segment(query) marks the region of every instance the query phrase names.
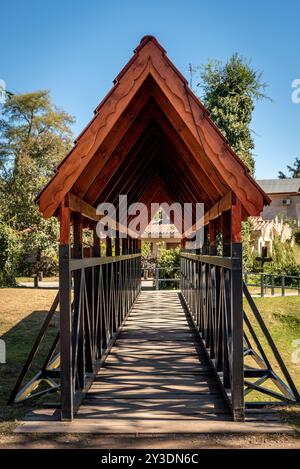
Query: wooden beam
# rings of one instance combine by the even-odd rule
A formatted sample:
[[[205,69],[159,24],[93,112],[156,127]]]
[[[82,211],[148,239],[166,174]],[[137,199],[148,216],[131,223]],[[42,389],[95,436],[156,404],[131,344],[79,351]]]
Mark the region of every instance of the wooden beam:
[[[230,190],[226,195],[209,210],[205,215],[205,225],[209,223],[209,221],[213,220],[219,217],[223,212],[231,209],[232,205],[232,193]]]
[[[231,210],[232,205],[233,195],[231,191],[230,191],[219,201],[209,210],[204,214],[204,226],[208,225],[210,221],[214,220],[220,216],[224,212],[228,210]],[[188,237],[191,232],[196,230],[196,223],[189,229],[184,232],[183,237]]]
[[[151,115],[150,117],[145,109],[143,112],[138,115],[133,125],[126,134],[102,169],[98,173],[94,175],[94,180],[85,192],[85,197],[88,202],[92,204],[101,196],[101,194],[106,187],[110,188],[112,184],[112,180],[117,172],[122,168],[123,170],[121,174],[124,172],[124,161],[131,161],[132,157],[128,158],[131,154],[135,155],[137,151],[143,144],[143,142],[149,133],[148,127]],[[77,187],[73,186],[75,190],[72,189],[72,192],[82,197],[84,194],[82,193],[77,194]],[[96,154],[94,158],[99,159],[99,155]],[[86,183],[83,180],[82,186]],[[99,170],[96,167],[95,172]]]
[[[213,219],[209,221],[208,229],[209,231],[210,255],[216,255],[217,253],[217,236],[216,223],[216,219]]]
[[[60,225],[60,245],[69,245],[70,241],[70,234],[71,214],[71,210],[69,204],[69,200],[67,196],[65,196],[60,205],[59,215]]]
[[[100,220],[100,216],[96,214],[96,209],[75,195],[71,193],[69,193],[69,205],[71,210],[78,213],[81,213],[82,216],[94,221],[98,221]]]
[[[69,193],[69,209],[74,212],[82,213],[82,216],[94,221],[101,221],[104,216],[101,216],[96,213],[96,208],[90,205],[78,197],[71,193]],[[115,221],[109,217],[105,216],[107,222],[109,226],[124,234],[127,234],[135,237],[135,232],[129,229],[125,226]]]
[[[93,246],[92,250],[94,258],[95,257],[100,257],[101,255],[101,251],[100,240],[97,234],[96,229],[96,224],[94,224],[93,228],[92,226],[93,236]]]
[[[223,256],[228,258],[231,254],[231,210],[227,210],[222,213],[221,218],[221,230],[222,234],[223,250]]]
[[[242,208],[240,200],[235,196],[234,197],[234,198],[231,210],[231,229],[232,243],[239,244],[242,242],[241,228],[242,216]]]

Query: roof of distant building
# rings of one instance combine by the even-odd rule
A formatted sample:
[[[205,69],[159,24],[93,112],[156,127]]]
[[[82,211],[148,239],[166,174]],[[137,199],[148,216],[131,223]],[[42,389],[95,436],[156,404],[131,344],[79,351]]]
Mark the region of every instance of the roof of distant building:
[[[176,237],[180,238],[181,237],[179,232],[175,225],[170,223],[161,223],[159,222],[160,221],[152,220],[146,228],[144,234],[143,233],[143,238],[147,237],[151,237],[151,234],[155,236],[159,235],[162,237],[166,236],[167,237]]]
[[[286,193],[295,194],[300,193],[300,178],[285,178],[283,179],[269,179],[257,180],[257,182],[264,191],[268,194],[274,194],[279,193],[277,194]]]

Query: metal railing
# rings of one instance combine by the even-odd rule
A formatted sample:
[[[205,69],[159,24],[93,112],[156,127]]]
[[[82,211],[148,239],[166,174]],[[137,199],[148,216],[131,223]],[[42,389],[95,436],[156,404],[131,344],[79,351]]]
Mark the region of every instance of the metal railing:
[[[242,264],[241,257],[225,257],[201,255],[182,253],[181,258],[181,277],[180,286],[183,298],[195,328],[204,346],[206,353],[229,405],[231,409],[234,420],[243,420],[244,416],[243,367],[243,320],[242,297]]]
[[[170,290],[179,289],[180,279],[180,267],[164,268],[166,267],[157,267],[155,268],[142,268],[142,279],[145,280],[152,281],[152,286],[154,290]]]
[[[10,398],[9,403],[18,402],[50,392],[61,391],[61,411],[63,420],[71,420],[76,412],[95,375],[104,362],[116,339],[120,329],[129,313],[140,290],[141,280],[141,254],[128,254],[120,256],[94,257],[79,259],[69,259],[69,246],[60,246],[60,289],[48,314],[20,375]],[[24,385],[25,379],[31,367],[33,361],[58,306],[60,310],[60,331],[51,347],[44,364],[41,369],[28,383]],[[48,388],[36,392],[42,382],[47,382]],[[55,351],[59,343],[60,353]]]
[[[276,402],[283,404],[296,403],[300,401],[299,393],[275,343],[246,285],[242,281],[241,260],[236,258],[225,258],[217,256],[207,256],[191,254],[182,254],[181,277],[181,289],[184,301],[193,322],[195,328],[205,348],[207,356],[214,370],[232,411],[235,421],[241,418],[245,407],[244,398],[254,392],[270,397],[272,401],[246,401],[246,408],[251,408],[272,405]],[[248,303],[248,309],[243,311],[243,304]]]
[[[275,402],[286,403],[296,403],[300,401],[300,396],[295,384],[267,327],[245,283],[243,283],[243,289],[245,301],[249,306],[248,311],[244,310],[244,373],[245,397],[254,392],[258,392],[273,399],[269,402],[264,401],[260,402],[256,400],[246,402],[246,407],[250,408],[264,406]]]
[[[296,276],[281,274],[258,273],[250,272],[244,272],[243,275],[244,282],[247,287],[257,288],[257,290],[253,293],[258,294],[262,297],[268,294],[275,295],[277,290],[278,295],[285,296],[288,291],[293,291],[299,295],[300,295],[300,277]]]

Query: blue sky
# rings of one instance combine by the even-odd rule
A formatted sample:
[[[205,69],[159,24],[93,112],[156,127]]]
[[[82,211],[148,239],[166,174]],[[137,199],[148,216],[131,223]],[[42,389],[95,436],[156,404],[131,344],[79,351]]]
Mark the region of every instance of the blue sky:
[[[188,0],[111,0],[51,0],[46,1],[34,0],[21,1],[11,0],[1,4],[0,53],[0,79],[5,80],[7,89],[16,92],[26,92],[41,89],[49,89],[54,102],[76,117],[76,124],[72,127],[76,136],[92,116],[93,110],[111,87],[113,79],[131,56],[141,37],[147,34],[155,35],[167,51],[168,55],[183,74],[187,76],[188,62],[195,66],[207,62],[208,58],[226,59],[235,51],[249,59],[254,68],[263,71],[263,78],[269,85],[267,93],[274,100],[257,103],[251,126],[255,142],[256,178],[277,178],[278,171],[282,170],[300,154],[300,104],[294,104],[291,99],[292,81],[300,76],[299,31],[300,2],[291,0],[282,1]]]

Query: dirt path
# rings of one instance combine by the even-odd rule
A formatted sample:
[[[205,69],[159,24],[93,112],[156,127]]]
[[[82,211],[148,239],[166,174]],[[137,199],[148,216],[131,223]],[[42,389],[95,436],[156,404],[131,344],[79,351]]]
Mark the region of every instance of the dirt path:
[[[300,435],[251,435],[247,436],[231,435],[182,435],[178,436],[174,435],[162,436],[135,436],[119,435],[117,436],[61,434],[56,436],[52,435],[0,435],[0,449],[87,449],[165,449],[169,448],[184,449],[258,449],[300,449]]]

